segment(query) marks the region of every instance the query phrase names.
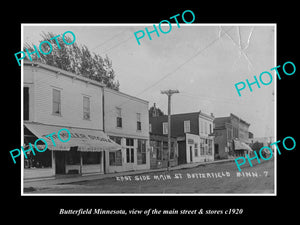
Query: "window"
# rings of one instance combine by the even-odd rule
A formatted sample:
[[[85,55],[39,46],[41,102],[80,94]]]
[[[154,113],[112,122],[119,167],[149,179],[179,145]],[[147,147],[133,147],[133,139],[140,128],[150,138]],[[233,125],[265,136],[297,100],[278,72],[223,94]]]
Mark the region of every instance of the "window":
[[[195,143],[194,146],[194,154],[196,158],[198,155],[198,143]]]
[[[171,142],[171,146],[170,159],[174,159],[175,155],[175,142]]]
[[[29,87],[24,87],[23,90],[24,90],[23,101],[23,119],[25,120],[29,120]]]
[[[188,120],[189,121],[184,121],[184,133],[186,133],[190,132],[190,121]]]
[[[163,134],[168,134],[168,123],[167,122],[163,122]]]
[[[201,119],[200,122],[200,133],[204,133],[203,121]]]
[[[126,138],[126,162],[129,163],[134,163],[134,139],[130,138]]]
[[[212,140],[208,140],[208,155],[212,155]]]
[[[122,166],[122,152],[123,151],[119,150],[115,152],[109,152],[109,165],[112,166]],[[110,136],[109,138],[112,140],[116,143],[120,145],[121,145],[121,142],[122,138],[120,137]]]
[[[204,139],[201,138],[200,141],[200,155],[204,155]]]
[[[61,115],[61,91],[56,89],[53,89],[53,109],[52,113],[55,115]]]
[[[90,98],[85,96],[83,96],[83,119],[85,120],[89,120],[90,118]]]
[[[71,148],[69,152],[67,152],[66,157],[67,165],[79,165],[80,163],[80,153],[73,148],[73,150],[71,146]]]
[[[109,152],[109,165],[112,166],[122,166],[122,154],[121,150],[119,150],[115,152]]]
[[[116,123],[118,124],[116,124],[118,128],[122,128],[122,115],[121,108],[116,108],[116,115],[117,113],[116,119]]]
[[[141,114],[139,113],[137,113],[137,130],[140,131],[141,131]]]
[[[212,124],[210,122],[209,127],[209,132],[211,135],[212,131]]]
[[[161,145],[161,141],[156,141],[156,145],[155,146],[156,150],[157,160],[162,160],[162,154]]]
[[[81,155],[82,153],[82,157],[83,163],[84,165],[93,164],[100,164],[100,152],[82,152]]]
[[[165,142],[164,140],[163,145],[163,153],[162,151],[163,155],[162,158],[164,160],[168,160],[169,156],[168,147],[168,142]]]
[[[52,155],[51,157],[52,151],[47,150],[49,151],[41,152],[35,151],[35,155],[33,155],[32,151],[30,151],[26,152],[27,160],[24,156],[24,167],[25,169],[36,168],[52,168]],[[26,145],[25,150],[29,149],[28,147],[30,146]]]
[[[208,126],[207,122],[204,122],[205,126],[204,125],[205,130],[205,134],[209,133],[208,132],[207,128],[208,128],[207,124]]]
[[[152,126],[150,122],[149,127],[149,131],[151,134],[152,130]]]
[[[137,163],[138,165],[142,164],[146,164],[146,140],[138,140],[137,153]]]

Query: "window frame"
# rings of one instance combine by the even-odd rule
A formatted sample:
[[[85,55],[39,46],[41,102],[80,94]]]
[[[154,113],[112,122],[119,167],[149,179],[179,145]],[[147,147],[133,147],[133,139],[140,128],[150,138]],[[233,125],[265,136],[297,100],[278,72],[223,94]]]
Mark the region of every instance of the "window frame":
[[[83,120],[91,120],[91,104],[90,97],[88,96],[83,96]],[[88,101],[88,107],[85,107],[85,99],[89,100]],[[88,113],[88,118],[85,118],[85,113]]]
[[[61,108],[62,100],[61,90],[57,88],[52,88],[52,115],[58,116],[62,116],[62,112]],[[59,94],[59,102],[55,101],[54,93],[57,91]],[[58,111],[59,111],[58,113],[56,112],[55,111],[54,105],[57,104],[58,104]]]
[[[184,120],[184,133],[190,133],[191,132],[190,129],[191,131],[190,126],[190,120],[186,120],[185,122]]]

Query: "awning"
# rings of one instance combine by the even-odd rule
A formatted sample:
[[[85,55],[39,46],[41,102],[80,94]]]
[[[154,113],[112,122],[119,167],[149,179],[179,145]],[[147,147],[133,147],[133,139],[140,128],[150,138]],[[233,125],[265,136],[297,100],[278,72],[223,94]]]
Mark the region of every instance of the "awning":
[[[115,151],[122,149],[122,146],[116,143],[109,138],[103,131],[90,129],[65,127],[48,125],[33,123],[25,123],[24,125],[36,136],[39,138],[42,138],[46,140],[48,145],[48,149],[52,150],[69,151],[73,147],[77,147],[77,151],[88,152],[113,151]],[[64,142],[60,141],[57,135],[58,131],[63,128],[68,129],[71,135],[70,141]],[[67,140],[69,136],[66,131],[60,131],[60,138],[63,140]],[[45,146],[41,140],[37,144],[38,149],[43,149]],[[51,136],[55,143],[55,147],[51,139]],[[55,133],[55,135],[47,136],[52,133]],[[35,143],[31,143],[32,145]]]
[[[244,150],[253,151],[250,146],[243,142],[238,140],[234,140],[234,146],[235,148],[233,149],[238,150]]]

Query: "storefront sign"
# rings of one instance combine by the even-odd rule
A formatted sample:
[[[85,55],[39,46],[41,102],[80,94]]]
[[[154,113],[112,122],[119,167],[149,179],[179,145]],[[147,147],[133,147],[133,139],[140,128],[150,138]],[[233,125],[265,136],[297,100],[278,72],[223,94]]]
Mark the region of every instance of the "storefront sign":
[[[192,139],[188,139],[188,144],[194,144],[194,140]]]
[[[33,147],[31,143],[29,143],[29,147],[26,151],[22,145],[21,148],[25,158],[27,159],[27,155],[26,152],[32,151],[32,154],[35,155],[35,153],[34,149],[35,148],[36,151],[40,152],[44,152],[47,150],[48,146],[47,142],[45,139],[41,138],[38,138],[34,143],[34,148]],[[65,128],[63,128],[58,131],[57,136],[54,132],[48,135],[42,135],[53,142],[53,146],[56,146],[56,142],[53,140],[58,138],[60,141],[64,143],[69,141],[71,138],[71,134],[69,130]],[[21,153],[20,149],[15,149],[10,151],[10,154],[14,162],[15,165],[16,163],[15,158],[20,156],[21,154]],[[45,146],[42,150],[37,147],[38,143],[39,142],[43,142],[44,147]],[[65,137],[68,136],[67,139],[63,139],[60,137]],[[14,156],[13,152],[17,152],[16,156],[15,154]],[[66,133],[61,133],[62,131],[66,131]],[[49,137],[51,138],[48,138]]]

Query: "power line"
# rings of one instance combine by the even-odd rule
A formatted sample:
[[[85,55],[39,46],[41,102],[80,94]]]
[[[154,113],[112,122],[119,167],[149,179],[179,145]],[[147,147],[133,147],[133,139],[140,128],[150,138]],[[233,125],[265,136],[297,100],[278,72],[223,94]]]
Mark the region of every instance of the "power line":
[[[160,82],[165,79],[169,76],[171,75],[182,67],[186,64],[191,60],[197,56],[209,47],[219,40],[221,36],[226,35],[224,34],[234,28],[232,27],[222,34],[217,38],[215,39],[211,42],[205,47],[197,51],[196,53],[174,69],[174,70],[170,72],[165,75],[160,79],[148,87],[146,88],[142,91],[137,94],[138,95],[139,95],[150,89],[155,86]]]
[[[103,42],[92,48],[91,50],[95,49],[101,46],[110,41],[116,37],[118,36],[125,31],[125,29],[120,32],[111,37]]]

